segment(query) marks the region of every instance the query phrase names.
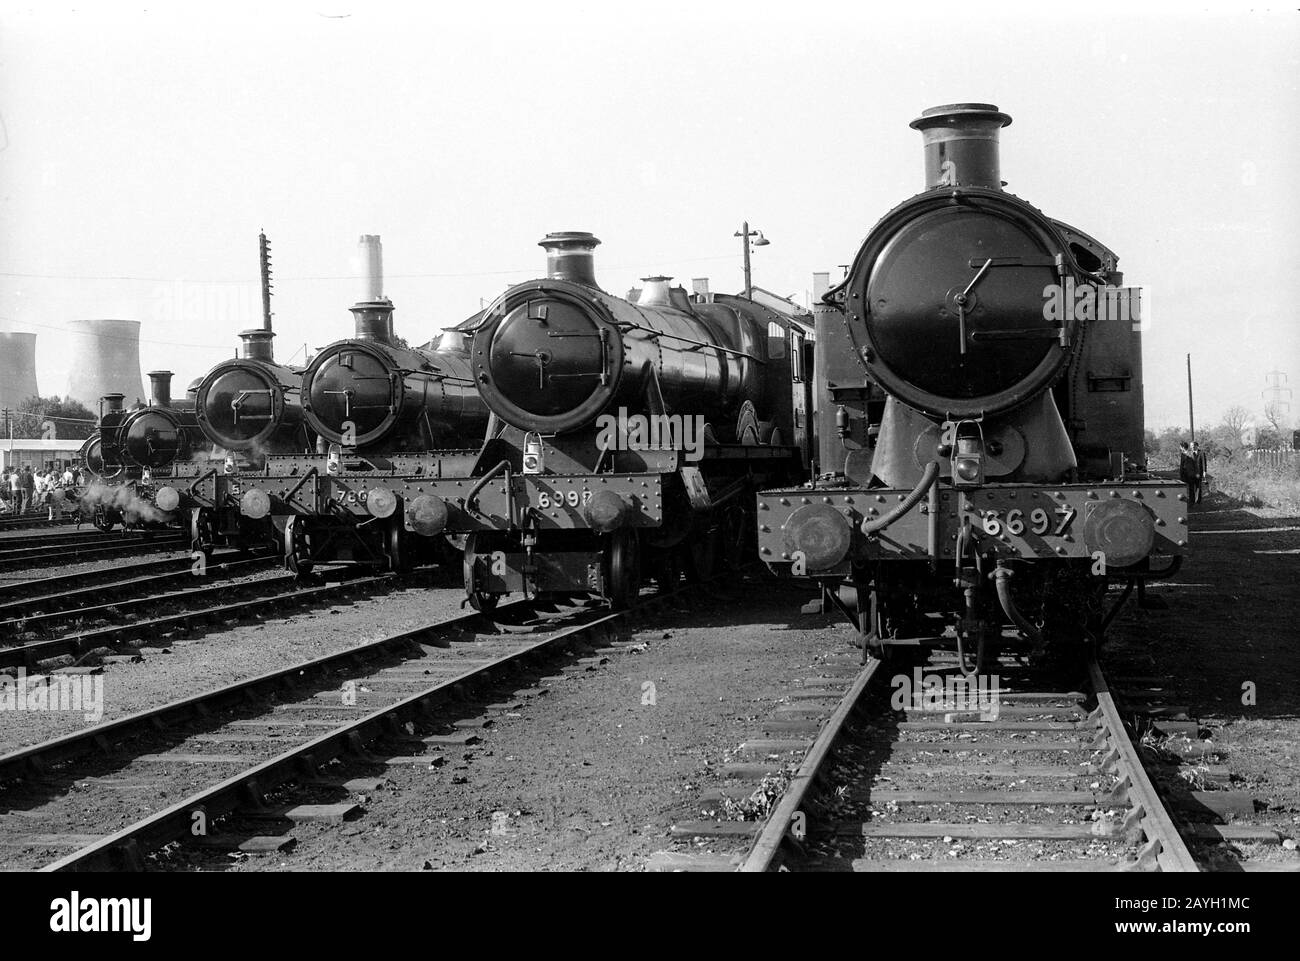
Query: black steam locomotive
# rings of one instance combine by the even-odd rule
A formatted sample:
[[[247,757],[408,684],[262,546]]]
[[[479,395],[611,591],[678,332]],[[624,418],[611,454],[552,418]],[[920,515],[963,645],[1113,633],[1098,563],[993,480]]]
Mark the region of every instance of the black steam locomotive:
[[[302,373],[298,399],[306,429],[315,440],[315,449],[268,450],[257,469],[241,468],[229,477],[226,501],[238,504],[235,520],[246,529],[253,523],[272,531],[290,569],[303,574],[319,563],[351,562],[396,569],[407,566],[422,547],[443,547],[411,540],[411,516],[399,510],[398,491],[436,477],[466,476],[489,419],[470,374],[467,355],[455,337],[444,345],[408,348],[394,336],[391,301],[362,302],[351,309],[355,320],[355,336],[324,347]],[[280,420],[281,431],[289,427],[287,419]]]
[[[195,414],[193,394],[177,402],[171,396],[171,371],[151,371],[151,402],[126,409],[122,394],[111,394],[101,398],[97,432],[83,444],[81,455],[86,468],[96,478],[83,492],[82,510],[99,529],[110,530],[119,523],[128,528],[168,526],[176,522],[175,505],[165,506],[155,502],[161,479],[184,474],[190,459],[202,452],[204,443]]]
[[[889,212],[865,238],[843,283],[816,306],[816,389],[819,399],[819,461],[809,484],[761,492],[758,498],[759,555],[775,572],[820,580],[826,601],[836,604],[859,626],[864,644],[880,653],[901,646],[955,643],[966,666],[983,671],[1001,645],[1027,643],[1041,654],[1047,641],[1096,639],[1109,621],[1102,602],[1112,580],[1126,585],[1173,572],[1188,547],[1187,507],[1181,486],[1152,480],[1145,471],[1139,300],[1122,283],[1113,251],[1004,191],[998,164],[998,133],[1012,118],[987,104],[954,104],[928,110],[911,125],[924,135],[926,189]]]
[[[210,445],[211,457],[193,462],[191,470],[175,477],[172,485],[158,489],[156,501],[160,506],[188,511],[194,549],[210,551],[218,542],[243,547],[278,545],[276,530],[267,518],[244,518],[239,511],[239,474],[263,470],[268,457],[277,454],[304,455],[314,451],[317,439],[306,423],[300,399],[302,368],[279,364],[274,360],[271,330],[266,326],[240,332],[241,355],[216,365],[196,384],[194,404],[197,424]]]
[[[802,334],[790,316],[741,297],[687,294],[663,277],[649,278],[635,303],[602,291],[594,278],[592,251],[599,241],[587,232],[550,233],[540,244],[547,252],[547,278],[510,287],[468,328],[470,371],[492,418],[487,438],[465,472],[439,479],[434,468],[389,490],[405,504],[410,528],[428,537],[444,535],[462,549],[466,595],[481,610],[508,593],[591,592],[621,606],[636,598],[646,566],[661,582],[674,583],[683,567],[707,575],[720,557],[739,558],[749,537],[748,504],[756,488],[798,477],[805,463],[806,415],[804,387],[796,379]]]

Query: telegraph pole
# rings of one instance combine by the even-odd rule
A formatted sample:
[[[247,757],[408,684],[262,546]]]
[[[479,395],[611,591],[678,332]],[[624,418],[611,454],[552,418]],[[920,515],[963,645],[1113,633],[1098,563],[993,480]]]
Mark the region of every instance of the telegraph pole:
[[[1189,415],[1189,422],[1191,438],[1192,443],[1196,440],[1194,416],[1192,374],[1190,353],[1186,354],[1187,372],[1188,395]]]
[[[262,329],[268,331],[272,330],[271,297],[271,272],[270,245],[264,232],[259,232],[259,252],[261,283],[262,307],[263,312]]]

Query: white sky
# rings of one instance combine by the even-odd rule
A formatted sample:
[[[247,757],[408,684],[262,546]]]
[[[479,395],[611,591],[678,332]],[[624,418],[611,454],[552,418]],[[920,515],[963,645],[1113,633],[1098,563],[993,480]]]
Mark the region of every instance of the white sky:
[[[1300,114],[1300,15],[1292,8],[1069,5],[1056,14],[1001,5],[921,3],[884,16],[867,4],[728,2],[482,2],[452,10],[324,0],[314,3],[184,7],[105,5],[82,11],[0,6],[0,323],[38,332],[38,376],[43,394],[64,392],[69,318],[122,317],[143,320],[142,369],[172,368],[181,386],[233,351],[238,330],[259,323],[255,235],[264,226],[273,243],[278,358],[346,336],[361,288],[355,246],[360,233],[381,234],[398,332],[415,343],[464,318],[508,283],[540,275],[544,253],[534,244],[550,229],[588,229],[598,234],[597,279],[620,294],[648,273],[710,277],[715,291],[741,287],[740,241],[732,236],[746,217],[772,241],[754,254],[754,283],[803,299],[815,270],[838,271],[879,216],[922,187],[921,136],[906,125],[926,107],[956,101],[992,101],[1015,118],[1003,135],[1002,172],[1010,190],[1115,248],[1128,282],[1150,288],[1151,328],[1144,339],[1149,427],[1186,421],[1185,352],[1194,354],[1198,423],[1211,424],[1233,403],[1261,411],[1267,370],[1283,369],[1300,392],[1298,118]]]

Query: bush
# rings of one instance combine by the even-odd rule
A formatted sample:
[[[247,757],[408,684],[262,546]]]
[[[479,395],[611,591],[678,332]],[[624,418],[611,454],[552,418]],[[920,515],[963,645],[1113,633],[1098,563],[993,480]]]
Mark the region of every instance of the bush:
[[[1276,508],[1300,514],[1300,457],[1293,457],[1277,467],[1250,461],[1241,456],[1231,458],[1217,457],[1209,461],[1210,492],[1225,497],[1231,506]]]

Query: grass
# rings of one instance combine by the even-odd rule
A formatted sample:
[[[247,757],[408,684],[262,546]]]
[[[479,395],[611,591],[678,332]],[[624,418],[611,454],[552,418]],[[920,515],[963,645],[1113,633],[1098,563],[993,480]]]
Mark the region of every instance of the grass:
[[[1222,495],[1232,507],[1273,508],[1300,514],[1300,458],[1280,467],[1271,467],[1247,461],[1240,454],[1231,459],[1215,458],[1209,462],[1209,473],[1211,478],[1210,493]]]

